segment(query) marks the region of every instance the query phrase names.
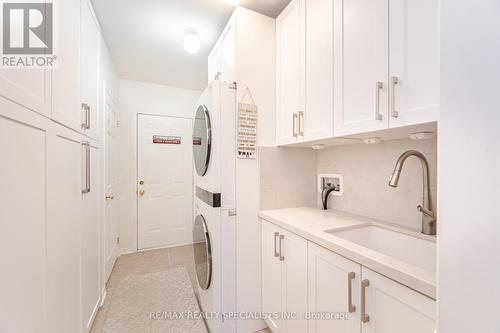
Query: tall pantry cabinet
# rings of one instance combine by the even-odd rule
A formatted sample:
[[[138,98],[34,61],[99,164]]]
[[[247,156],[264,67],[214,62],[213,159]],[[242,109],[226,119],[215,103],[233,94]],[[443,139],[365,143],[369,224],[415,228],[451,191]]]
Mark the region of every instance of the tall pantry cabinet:
[[[100,30],[90,2],[86,0],[65,0],[58,3],[55,20],[57,66],[51,69],[0,69],[0,173],[4,182],[0,189],[0,254],[5,267],[0,277],[0,327],[7,332],[66,333],[88,333],[102,298],[101,235],[102,208],[104,197],[101,181],[99,122],[101,109],[98,103]]]

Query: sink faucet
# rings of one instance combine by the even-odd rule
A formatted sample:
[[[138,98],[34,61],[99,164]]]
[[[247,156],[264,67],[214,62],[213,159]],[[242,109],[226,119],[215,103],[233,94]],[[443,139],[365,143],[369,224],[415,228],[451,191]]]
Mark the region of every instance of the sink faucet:
[[[399,180],[404,163],[408,157],[413,156],[417,157],[421,163],[423,171],[423,203],[416,208],[422,213],[422,233],[428,235],[436,235],[436,217],[433,209],[430,189],[429,170],[429,165],[424,155],[421,152],[410,150],[402,154],[398,159],[396,165],[389,182],[389,186],[394,187],[398,187]]]

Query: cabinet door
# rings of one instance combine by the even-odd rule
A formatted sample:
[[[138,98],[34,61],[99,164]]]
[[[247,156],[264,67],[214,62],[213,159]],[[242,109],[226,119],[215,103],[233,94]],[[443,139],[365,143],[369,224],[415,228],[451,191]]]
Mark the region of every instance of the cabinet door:
[[[47,117],[51,117],[51,71],[48,69],[30,69],[0,68],[0,96],[15,102],[29,110],[34,111]]]
[[[46,275],[47,279],[47,319],[48,332],[56,333],[81,332],[80,293],[81,280],[80,261],[80,204],[82,193],[82,146],[79,136],[74,132],[53,123],[52,133],[49,137],[48,154],[48,202],[47,241],[46,257],[47,263]]]
[[[46,297],[45,286],[46,234],[47,216],[46,212],[47,194],[46,174],[47,170],[47,127],[48,119],[26,109],[17,104],[0,97],[0,154],[2,161],[0,165],[0,174],[2,178],[2,186],[0,186],[0,200],[1,204],[0,215],[0,260],[2,267],[0,278],[0,327],[2,332],[33,332],[48,333],[45,326]],[[29,319],[25,317],[29,312]]]
[[[334,132],[336,136],[366,132],[388,128],[388,28],[388,0],[334,0],[334,125]]]
[[[309,280],[309,312],[317,314],[331,314],[336,313],[349,315],[348,320],[333,317],[327,320],[323,318],[312,318],[309,322],[309,333],[327,333],[331,332],[354,333],[359,333],[361,328],[360,319],[360,299],[359,288],[361,277],[361,266],[349,260],[319,246],[309,242],[308,246],[309,254],[308,264]],[[351,288],[351,294],[348,293]]]
[[[304,9],[304,0],[293,0],[276,19],[277,65],[277,145],[295,143],[299,134],[299,112],[305,112],[304,99],[304,86],[305,76],[304,55],[305,47],[304,20],[305,16]]]
[[[296,315],[296,318],[286,318],[285,333],[306,333],[308,329],[307,319],[301,318],[307,311],[308,294],[307,287],[307,240],[289,232],[283,231],[280,236],[281,248],[281,259],[283,263],[283,311],[288,315]]]
[[[82,274],[82,321],[83,332],[90,331],[93,318],[97,311],[99,304],[101,291],[100,284],[99,255],[100,241],[100,204],[102,199],[102,195],[100,187],[100,173],[99,150],[91,144],[89,147],[83,146],[82,170],[83,178],[87,178],[87,168],[89,168],[90,182],[90,192],[82,194],[81,207],[81,240]],[[87,158],[86,149],[90,150],[90,159],[87,164]]]
[[[262,310],[266,313],[277,313],[282,311],[282,263],[279,257],[279,251],[278,246],[280,233],[280,229],[274,225],[266,221],[262,221]],[[274,333],[280,332],[282,322],[279,318],[270,317],[266,321],[269,326]]]
[[[53,92],[52,96],[53,106],[52,117],[55,121],[73,129],[77,131],[82,131],[82,109],[80,103],[80,39],[76,37],[80,35],[80,0],[65,0],[58,3],[56,14],[57,18],[56,22],[61,29],[57,29],[59,40],[57,52],[57,67],[53,69],[52,76],[52,80]]]
[[[221,37],[221,41],[222,57],[221,56],[222,63],[221,80],[227,82],[235,82],[236,80],[234,62],[235,64],[236,27],[232,19],[226,28]]]
[[[395,127],[437,121],[439,116],[440,85],[439,64],[439,2],[434,0],[390,0],[390,58],[389,69],[392,82],[397,78],[397,84],[393,84],[390,96],[390,103],[391,111],[390,126]]]
[[[92,138],[97,139],[99,131],[99,107],[98,103],[99,71],[99,60],[100,34],[97,22],[90,4],[88,0],[82,0],[81,9],[81,87],[81,103],[87,105],[89,109],[90,127],[83,132]]]
[[[305,87],[306,91],[306,96],[305,119],[301,119],[304,130],[304,141],[309,141],[329,138],[333,136],[333,2],[330,0],[306,0],[306,30],[306,83]]]
[[[362,324],[362,333],[434,333],[436,322],[436,302],[429,298],[379,274],[363,267],[362,272],[362,279],[369,281],[369,286],[365,288],[366,292],[366,313],[369,317],[369,321]]]

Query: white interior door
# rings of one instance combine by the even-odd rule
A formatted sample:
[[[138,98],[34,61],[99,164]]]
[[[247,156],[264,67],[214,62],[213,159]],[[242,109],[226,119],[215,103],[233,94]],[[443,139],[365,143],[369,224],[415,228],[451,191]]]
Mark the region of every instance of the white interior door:
[[[108,279],[117,258],[119,250],[119,209],[118,184],[119,177],[118,158],[118,122],[117,111],[112,99],[108,93],[106,93],[105,110],[106,121],[105,142],[105,192],[106,196],[105,215],[105,228],[104,232],[105,248],[105,264],[106,280]]]
[[[145,115],[138,115],[138,248],[142,249],[173,246],[191,242],[193,169],[192,144],[192,119]]]

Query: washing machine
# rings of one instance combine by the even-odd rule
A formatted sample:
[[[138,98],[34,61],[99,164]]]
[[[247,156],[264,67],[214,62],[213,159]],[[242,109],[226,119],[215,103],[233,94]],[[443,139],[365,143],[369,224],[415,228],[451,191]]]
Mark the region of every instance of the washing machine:
[[[197,281],[197,295],[201,309],[206,315],[206,323],[211,333],[236,333],[236,322],[224,315],[235,311],[236,307],[236,222],[235,199],[235,170],[236,150],[235,146],[236,134],[236,93],[234,85],[214,80],[203,92],[196,107],[193,135],[193,149],[195,169],[194,186],[195,202],[193,230],[193,249]]]

